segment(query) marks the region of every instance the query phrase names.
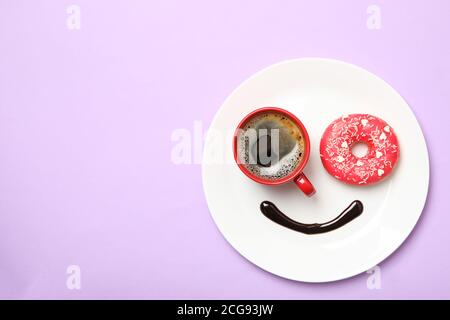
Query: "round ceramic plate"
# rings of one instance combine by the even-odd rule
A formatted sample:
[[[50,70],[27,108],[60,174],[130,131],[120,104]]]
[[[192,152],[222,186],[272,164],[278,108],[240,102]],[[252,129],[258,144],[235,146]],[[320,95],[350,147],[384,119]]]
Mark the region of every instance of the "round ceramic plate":
[[[205,145],[202,171],[204,190],[209,208],[215,222],[226,239],[243,256],[261,268],[282,277],[305,282],[325,282],[347,278],[368,270],[382,261],[398,248],[411,232],[419,218],[426,200],[429,178],[428,152],[422,131],[413,113],[406,102],[390,85],[371,73],[357,66],[334,60],[311,58],[305,58],[278,63],[259,72],[242,83],[226,100],[216,115],[209,129]],[[252,181],[241,172],[233,159],[232,143],[234,130],[242,118],[252,110],[267,106],[281,107],[295,114],[304,124],[309,132],[311,143],[311,157],[304,171],[318,192],[311,198],[306,197],[293,183],[277,186],[265,186]],[[401,155],[395,169],[390,176],[377,184],[369,186],[353,186],[344,184],[328,174],[323,167],[319,155],[319,141],[326,127],[334,120],[344,115],[354,113],[368,113],[384,119],[395,131],[399,140]],[[273,202],[282,211],[294,220],[305,223],[317,223],[329,221],[341,213],[353,200],[360,200],[364,206],[363,214],[339,229],[324,234],[308,235],[290,230],[271,221],[260,212],[260,203],[265,200]]]

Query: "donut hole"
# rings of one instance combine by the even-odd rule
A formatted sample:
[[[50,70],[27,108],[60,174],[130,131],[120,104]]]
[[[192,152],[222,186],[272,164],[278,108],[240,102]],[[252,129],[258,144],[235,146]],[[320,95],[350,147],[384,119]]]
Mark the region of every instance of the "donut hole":
[[[361,158],[367,155],[369,148],[368,144],[363,142],[357,142],[351,145],[351,152],[355,157],[360,158]]]

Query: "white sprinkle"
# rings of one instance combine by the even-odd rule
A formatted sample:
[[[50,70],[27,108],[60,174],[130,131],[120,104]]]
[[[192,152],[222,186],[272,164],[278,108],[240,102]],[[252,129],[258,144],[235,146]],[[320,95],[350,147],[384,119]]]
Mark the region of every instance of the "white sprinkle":
[[[378,176],[380,176],[384,174],[384,170],[382,169],[378,169]]]
[[[380,158],[382,155],[382,153],[378,151],[376,151],[376,158]]]
[[[368,121],[367,119],[362,119],[361,122],[362,125],[365,126],[367,125]]]
[[[384,132],[382,133],[381,134],[379,138],[381,140],[385,140],[387,138]]]
[[[344,141],[341,145],[341,147],[346,148],[348,147],[348,145],[346,141]]]
[[[337,162],[343,162],[345,159],[341,156],[339,156],[335,159],[337,159]]]
[[[385,130],[383,131],[390,132],[390,127],[389,126],[385,126],[384,129]]]
[[[363,162],[359,160],[358,160],[356,164],[358,166],[362,166],[363,164]]]

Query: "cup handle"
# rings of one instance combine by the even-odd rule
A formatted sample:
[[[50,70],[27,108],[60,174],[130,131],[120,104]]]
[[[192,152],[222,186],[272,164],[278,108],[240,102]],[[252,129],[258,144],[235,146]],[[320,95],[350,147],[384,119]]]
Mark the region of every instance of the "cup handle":
[[[302,173],[294,179],[294,182],[297,186],[300,189],[309,197],[315,194],[315,189],[311,182],[308,179],[304,173]]]

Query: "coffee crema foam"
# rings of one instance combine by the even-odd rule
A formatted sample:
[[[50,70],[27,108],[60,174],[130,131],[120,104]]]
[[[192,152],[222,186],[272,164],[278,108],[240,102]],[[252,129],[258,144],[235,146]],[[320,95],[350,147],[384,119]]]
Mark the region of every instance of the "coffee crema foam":
[[[303,158],[304,148],[304,139],[301,132],[296,123],[284,115],[273,112],[267,112],[256,116],[250,119],[238,133],[237,138],[237,156],[239,163],[243,165],[249,172],[258,177],[267,180],[278,180],[287,176],[295,170]]]

